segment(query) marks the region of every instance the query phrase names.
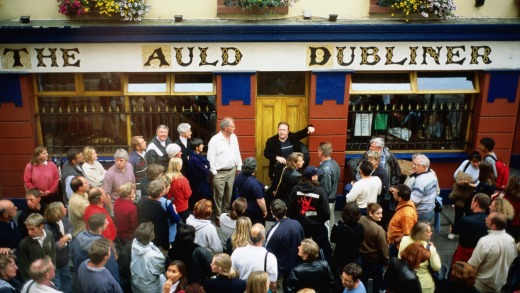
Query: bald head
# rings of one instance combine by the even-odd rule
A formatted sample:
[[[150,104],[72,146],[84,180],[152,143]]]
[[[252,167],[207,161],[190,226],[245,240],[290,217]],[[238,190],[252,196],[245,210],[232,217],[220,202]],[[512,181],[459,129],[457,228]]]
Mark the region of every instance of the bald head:
[[[7,222],[9,222],[16,214],[16,207],[11,200],[3,199],[1,200],[0,201],[0,221]]]
[[[250,231],[250,239],[253,245],[258,246],[262,246],[262,243],[265,238],[265,229],[263,225],[258,223],[253,225]]]
[[[492,212],[487,216],[486,221],[486,226],[491,230],[496,230],[501,231],[499,230],[504,230],[507,224],[507,217],[501,213],[496,212]]]

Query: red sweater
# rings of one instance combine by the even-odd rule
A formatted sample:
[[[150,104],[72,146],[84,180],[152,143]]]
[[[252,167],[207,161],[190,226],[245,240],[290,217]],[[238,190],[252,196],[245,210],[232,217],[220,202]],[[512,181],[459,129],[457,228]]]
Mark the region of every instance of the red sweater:
[[[86,225],[87,230],[89,230],[88,221],[89,218],[94,214],[100,213],[104,213],[105,214],[107,218],[109,223],[106,229],[103,231],[102,236],[108,239],[114,241],[117,235],[117,229],[112,218],[108,213],[105,208],[95,205],[91,204],[85,209],[84,218]]]
[[[188,210],[188,199],[191,197],[192,191],[190,187],[189,182],[186,177],[182,176],[178,178],[173,180],[172,180],[171,184],[170,189],[167,196],[171,201],[173,197],[173,202],[175,206],[178,213]]]
[[[114,201],[114,217],[115,223],[117,227],[117,234],[120,239],[124,242],[130,241],[134,239],[134,233],[138,225],[137,208],[131,200],[119,198]]]
[[[24,173],[24,183],[28,190],[29,189],[36,188],[42,192],[49,191],[51,195],[56,192],[58,187],[59,180],[60,180],[58,171],[56,165],[52,162],[48,160],[47,164],[33,165],[30,162],[26,165]]]

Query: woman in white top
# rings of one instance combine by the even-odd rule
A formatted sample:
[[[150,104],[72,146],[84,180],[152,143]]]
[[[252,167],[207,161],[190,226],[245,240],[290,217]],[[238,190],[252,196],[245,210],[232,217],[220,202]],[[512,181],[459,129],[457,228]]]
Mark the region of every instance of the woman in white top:
[[[220,217],[220,226],[225,239],[229,239],[235,230],[236,225],[236,221],[239,217],[244,216],[247,208],[247,202],[245,198],[239,196],[233,203],[231,209],[229,213],[222,213]]]
[[[106,172],[107,172],[98,160],[98,156],[95,149],[92,147],[88,146],[83,149],[83,154],[85,161],[82,166],[85,176],[91,187],[99,187],[102,185]]]
[[[479,165],[482,159],[480,154],[478,151],[474,151],[471,155],[469,159],[464,161],[455,171],[453,176],[455,181],[455,184],[450,198],[454,203],[455,212],[454,223],[459,219],[464,216],[465,209],[468,210],[475,187],[479,180]],[[454,236],[449,235],[451,240]],[[468,207],[464,207],[468,204]]]

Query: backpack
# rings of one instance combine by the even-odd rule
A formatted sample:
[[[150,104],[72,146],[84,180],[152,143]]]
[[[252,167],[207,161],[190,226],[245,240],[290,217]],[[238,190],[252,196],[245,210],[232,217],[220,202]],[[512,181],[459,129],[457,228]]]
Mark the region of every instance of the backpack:
[[[509,166],[504,163],[503,161],[492,156],[489,155],[484,158],[485,160],[488,156],[489,157],[495,161],[495,163],[497,174],[496,184],[496,189],[501,191],[505,190],[509,177],[510,171]]]

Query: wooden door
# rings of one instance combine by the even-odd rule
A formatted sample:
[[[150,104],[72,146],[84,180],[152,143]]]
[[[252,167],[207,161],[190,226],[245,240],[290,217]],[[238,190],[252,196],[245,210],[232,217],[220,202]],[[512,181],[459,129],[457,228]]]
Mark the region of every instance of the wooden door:
[[[255,141],[256,147],[256,157],[258,164],[256,176],[260,181],[267,185],[271,182],[268,175],[269,161],[264,156],[265,143],[268,138],[276,134],[278,130],[278,123],[282,121],[288,122],[290,127],[290,131],[297,131],[308,125],[308,99],[304,96],[300,97],[274,96],[268,97],[257,97],[256,116],[256,137]]]

